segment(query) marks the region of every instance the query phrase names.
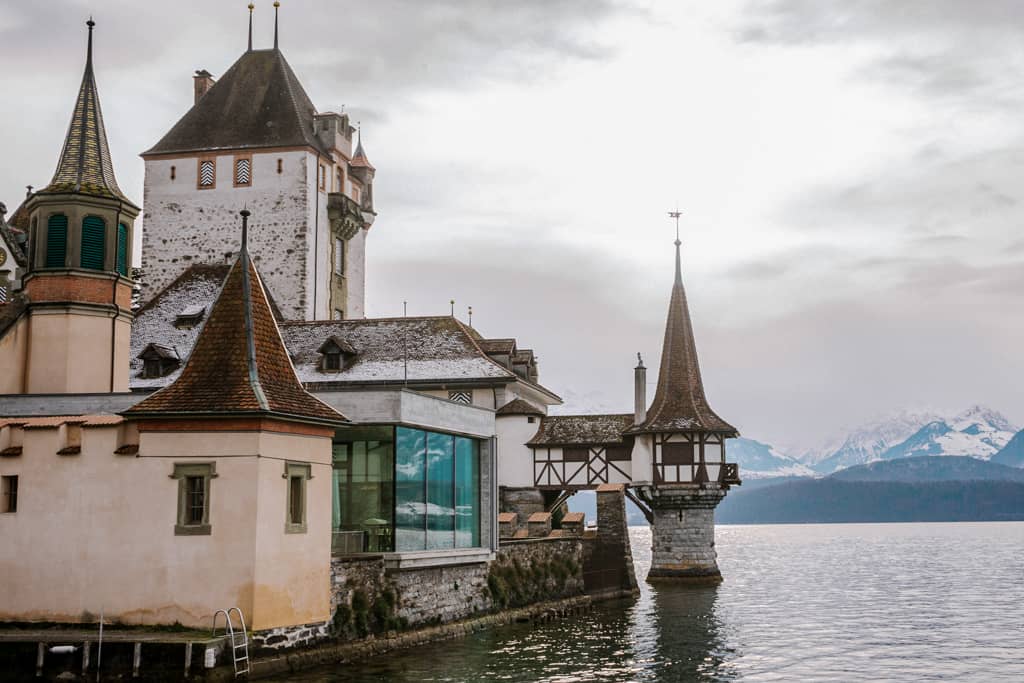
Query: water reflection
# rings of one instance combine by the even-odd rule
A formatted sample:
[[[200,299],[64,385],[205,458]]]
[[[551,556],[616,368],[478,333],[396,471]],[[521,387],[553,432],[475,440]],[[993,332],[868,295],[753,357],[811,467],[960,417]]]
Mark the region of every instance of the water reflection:
[[[659,586],[652,590],[652,630],[655,640],[654,652],[646,679],[667,682],[705,680],[725,681],[738,679],[738,672],[730,665],[735,653],[726,645],[721,620],[717,612],[718,586]]]

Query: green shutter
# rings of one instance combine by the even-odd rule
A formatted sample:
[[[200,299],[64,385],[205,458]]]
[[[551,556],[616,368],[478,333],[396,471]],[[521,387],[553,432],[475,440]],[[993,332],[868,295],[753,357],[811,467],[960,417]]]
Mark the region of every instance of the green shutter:
[[[66,264],[66,247],[68,220],[66,215],[59,214],[49,217],[47,228],[47,238],[45,268],[64,268]]]
[[[105,232],[105,224],[102,218],[94,216],[87,216],[82,222],[81,249],[81,267],[87,269],[104,270]]]
[[[116,268],[118,273],[125,277],[128,277],[128,265],[127,261],[128,255],[128,229],[126,225],[122,223],[118,225],[117,238],[117,261]]]

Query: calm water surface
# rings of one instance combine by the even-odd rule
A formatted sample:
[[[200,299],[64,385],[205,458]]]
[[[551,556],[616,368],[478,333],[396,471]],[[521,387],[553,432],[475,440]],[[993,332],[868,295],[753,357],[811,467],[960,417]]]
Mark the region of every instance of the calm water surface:
[[[540,626],[516,625],[387,655],[370,662],[307,672],[288,680],[312,682],[547,681],[826,681],[1024,681],[1024,523],[720,526],[717,530],[719,560],[726,582],[711,588],[643,586],[639,600],[604,604],[585,616]],[[632,534],[638,577],[646,576],[650,553],[650,531],[635,527]]]

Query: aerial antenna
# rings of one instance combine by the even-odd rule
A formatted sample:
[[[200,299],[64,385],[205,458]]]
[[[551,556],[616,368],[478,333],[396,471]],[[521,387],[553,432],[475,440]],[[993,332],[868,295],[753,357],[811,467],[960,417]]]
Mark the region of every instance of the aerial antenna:
[[[675,220],[676,232],[676,238],[674,243],[676,252],[675,257],[675,275],[676,283],[681,285],[681,266],[680,247],[681,245],[679,227],[679,219],[681,215],[677,205],[675,211],[668,212],[668,215]]]
[[[668,212],[668,216],[675,220],[676,234],[676,238],[675,243],[678,247],[681,243],[680,238],[679,223],[679,219],[681,215],[681,211],[679,211],[677,204],[676,210]]]
[[[454,312],[455,300],[451,299],[449,303],[450,303],[451,311],[450,315],[454,318]]]
[[[248,5],[249,13],[248,40],[248,51],[252,52],[253,48],[253,17],[254,3],[250,2]]]

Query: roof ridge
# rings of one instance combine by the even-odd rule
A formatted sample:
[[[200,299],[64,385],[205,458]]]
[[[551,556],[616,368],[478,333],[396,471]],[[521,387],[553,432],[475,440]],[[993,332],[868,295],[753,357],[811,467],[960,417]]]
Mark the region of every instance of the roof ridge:
[[[507,374],[518,378],[519,376],[494,360],[490,355],[485,352],[474,337],[463,323],[453,316],[449,316],[470,340],[473,347],[481,356]]]
[[[299,128],[307,138],[314,137],[304,126],[299,111],[299,104],[296,97],[293,81],[297,81],[297,77],[280,50],[276,46],[273,51],[277,57],[278,65],[283,70],[285,83],[292,106],[293,113],[297,124]],[[321,147],[318,140],[309,140],[317,148]],[[304,94],[312,106],[312,102],[309,98],[307,93]],[[317,113],[314,105],[313,107],[314,115]]]

